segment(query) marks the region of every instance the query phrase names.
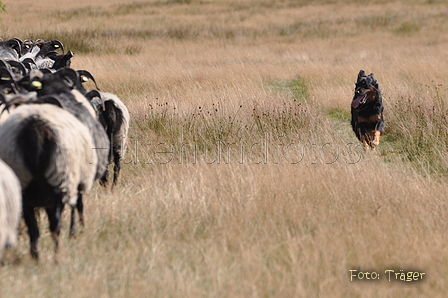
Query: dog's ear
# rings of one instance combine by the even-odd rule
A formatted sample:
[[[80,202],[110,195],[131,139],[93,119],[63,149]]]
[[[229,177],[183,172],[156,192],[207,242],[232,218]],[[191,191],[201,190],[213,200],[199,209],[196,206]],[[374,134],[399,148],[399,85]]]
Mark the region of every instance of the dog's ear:
[[[360,78],[365,76],[365,71],[364,70],[360,70],[358,76],[358,80],[359,82]]]
[[[372,80],[372,85],[376,88],[378,88],[378,85],[377,80],[374,79],[374,74],[372,73],[371,72],[369,76]]]

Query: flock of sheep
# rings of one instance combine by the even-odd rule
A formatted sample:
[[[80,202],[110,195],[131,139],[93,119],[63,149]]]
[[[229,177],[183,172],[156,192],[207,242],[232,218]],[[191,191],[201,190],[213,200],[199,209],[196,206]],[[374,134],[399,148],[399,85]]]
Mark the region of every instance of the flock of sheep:
[[[39,259],[38,243],[39,231],[35,213],[37,208],[45,208],[57,253],[61,222],[61,216],[65,203],[71,207],[70,235],[75,236],[75,211],[79,216],[79,221],[83,226],[83,205],[82,196],[90,190],[95,180],[106,186],[108,182],[108,165],[114,162],[114,175],[112,187],[116,184],[120,169],[120,160],[125,154],[127,137],[129,126],[129,113],[126,107],[116,95],[100,91],[91,73],[85,70],[73,70],[70,66],[73,54],[70,50],[64,54],[63,44],[56,40],[22,40],[15,38],[6,41],[0,40],[0,259],[5,248],[16,244],[19,222],[22,216],[28,229],[31,256],[35,259]],[[95,84],[97,90],[86,90],[83,83],[91,79]]]

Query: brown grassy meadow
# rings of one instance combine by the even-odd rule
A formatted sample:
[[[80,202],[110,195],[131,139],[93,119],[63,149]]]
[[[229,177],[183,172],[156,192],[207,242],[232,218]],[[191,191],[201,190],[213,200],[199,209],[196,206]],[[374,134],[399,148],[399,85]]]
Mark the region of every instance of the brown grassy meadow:
[[[23,228],[17,248],[6,255],[0,270],[0,297],[445,297],[448,286],[447,205],[448,86],[445,80],[448,67],[448,13],[445,1],[294,1],[238,0],[80,1],[4,1],[8,12],[0,14],[0,37],[59,39],[74,53],[72,68],[90,70],[103,90],[118,94],[128,106],[132,118],[128,153],[125,159],[119,186],[111,193],[97,186],[85,197],[86,228],[75,240],[68,240],[68,212],[64,216],[60,255],[55,263],[46,217],[41,217],[41,263],[35,264],[28,254],[28,238]],[[365,154],[350,128],[350,103],[358,70],[373,72],[383,93],[387,129],[376,154]],[[420,282],[387,281],[386,269],[426,272]],[[380,273],[380,280],[350,281],[350,269]]]

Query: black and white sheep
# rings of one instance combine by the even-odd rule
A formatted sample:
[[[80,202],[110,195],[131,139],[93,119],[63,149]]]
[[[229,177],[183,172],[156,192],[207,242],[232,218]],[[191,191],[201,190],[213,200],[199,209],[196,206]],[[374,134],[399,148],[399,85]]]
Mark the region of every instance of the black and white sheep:
[[[95,180],[103,177],[108,165],[109,141],[105,131],[100,123],[96,118],[95,112],[91,104],[81,92],[74,88],[75,84],[79,81],[79,76],[75,70],[68,68],[64,68],[54,73],[47,73],[45,74],[38,70],[32,70],[29,75],[18,82],[19,87],[30,91],[35,91],[39,99],[45,101],[46,98],[56,96],[61,107],[69,112],[82,122],[88,129],[92,137],[94,143],[93,150],[97,157]],[[83,225],[83,200],[81,195],[76,204],[80,218],[81,225]],[[72,209],[72,222],[70,232],[73,237],[75,234],[74,216],[75,217],[74,209]]]
[[[38,70],[32,70],[28,75],[18,82],[18,86],[31,92],[36,92],[38,98],[43,98],[47,96],[56,96],[60,99],[60,103],[64,109],[72,114],[88,127],[93,139],[98,157],[98,161],[96,179],[101,178],[105,171],[107,166],[107,159],[109,147],[109,143],[108,138],[101,124],[96,118],[95,110],[85,96],[74,87],[80,79],[76,71],[70,68],[64,68],[54,73],[43,73]]]
[[[16,246],[17,239],[18,227],[21,216],[22,208],[22,202],[20,182],[14,172],[7,164],[0,160],[0,259],[2,256],[5,248]]]
[[[60,41],[56,40],[45,40],[39,39],[35,41],[30,40],[26,40],[21,43],[21,48],[22,54],[19,59],[28,69],[46,69],[57,70],[66,67],[70,67],[71,61],[70,59],[75,55],[70,51],[66,54],[64,54],[64,46]],[[59,53],[55,50],[61,50],[62,54]]]
[[[58,240],[61,224],[61,213],[66,203],[76,207],[79,196],[89,191],[95,178],[97,163],[97,156],[94,151],[94,143],[88,128],[69,112],[57,106],[50,104],[30,104],[20,106],[13,110],[9,116],[0,127],[0,157],[13,169],[20,181],[22,189],[23,216],[28,229],[30,240],[30,253],[33,258],[38,259],[39,255],[37,244],[39,236],[39,231],[34,212],[34,207],[42,207],[46,209],[50,224],[50,228],[55,244],[55,253],[58,249]]]
[[[94,106],[97,113],[97,117],[106,131],[111,145],[111,151],[109,155],[109,164],[114,163],[114,174],[112,188],[117,184],[118,179],[121,168],[121,160],[124,158],[127,147],[127,142],[130,118],[129,112],[126,106],[117,95],[107,92],[100,91],[94,95],[99,95],[97,96],[92,96],[91,103]],[[87,70],[77,70],[83,83],[91,79],[94,83],[97,89],[99,89],[93,76]],[[100,180],[102,185],[106,186],[108,182],[108,170]],[[76,86],[81,92],[89,97],[89,91],[88,93],[81,83]]]
[[[22,54],[19,59],[22,61],[25,59],[30,58],[36,61],[36,63],[41,60],[47,59],[47,54],[54,51],[58,50],[64,51],[64,47],[61,41],[55,40],[47,40],[39,39],[35,41],[30,40],[26,40],[21,43],[21,52]]]
[[[0,40],[0,59],[7,60],[13,60],[18,61],[20,56],[21,56],[21,41],[18,39],[14,38],[7,41]]]
[[[106,92],[100,92],[102,102],[104,106],[104,110],[100,114],[99,118],[105,129],[109,138],[111,146],[111,153],[109,156],[109,163],[112,163],[112,158],[114,163],[114,174],[112,187],[114,187],[117,183],[121,167],[121,161],[124,157],[126,152],[130,117],[128,109],[122,101],[114,94]],[[107,184],[108,180],[108,171],[105,174],[101,179],[102,184]]]

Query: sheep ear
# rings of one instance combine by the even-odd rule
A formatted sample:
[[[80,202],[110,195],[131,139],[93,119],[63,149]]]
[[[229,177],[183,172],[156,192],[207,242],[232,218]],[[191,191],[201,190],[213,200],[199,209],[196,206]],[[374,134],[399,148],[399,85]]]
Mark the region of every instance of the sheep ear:
[[[72,51],[70,51],[66,54],[60,54],[55,51],[54,51],[47,53],[47,56],[51,59],[55,61],[52,67],[50,68],[58,70],[58,69],[65,68],[71,67],[70,66],[71,62],[70,60],[74,55]]]
[[[92,90],[85,94],[85,96],[89,101],[96,112],[105,110],[105,106],[100,93],[96,90]]]
[[[34,69],[30,71],[29,74],[30,79],[33,80],[36,78],[42,79],[44,77],[44,73],[40,70],[38,69]]]
[[[36,69],[32,69],[29,73],[28,83],[27,81],[24,81],[25,85],[25,88],[30,91],[34,91],[42,89],[42,84],[41,80],[43,79],[44,75],[44,73],[40,70]]]
[[[97,84],[95,79],[91,73],[89,71],[85,70],[77,70],[78,73],[80,77],[82,83],[86,82],[90,79],[94,82],[95,86],[98,89],[96,90],[100,90],[100,89]]]

